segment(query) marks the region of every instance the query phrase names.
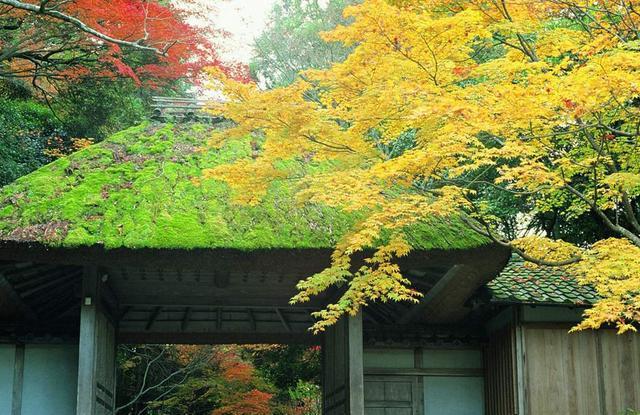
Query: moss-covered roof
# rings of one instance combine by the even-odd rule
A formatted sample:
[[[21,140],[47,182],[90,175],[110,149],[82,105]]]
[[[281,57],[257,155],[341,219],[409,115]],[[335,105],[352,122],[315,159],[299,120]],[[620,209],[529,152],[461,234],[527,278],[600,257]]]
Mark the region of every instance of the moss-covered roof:
[[[548,267],[544,266],[536,267],[527,266],[520,257],[514,255],[498,277],[487,284],[493,302],[539,304],[591,305],[599,299],[593,287],[579,284],[575,276],[565,267]]]
[[[262,203],[254,206],[238,205],[233,202],[232,191],[225,183],[211,179],[201,179],[203,169],[251,156],[250,140],[235,140],[218,150],[205,145],[214,127],[196,124],[162,124],[146,123],[118,133],[104,141],[49,164],[5,187],[0,192],[0,239],[7,240],[40,242],[48,245],[75,246],[101,245],[107,248],[227,248],[247,250],[269,248],[332,248],[336,242],[358,219],[357,215],[320,205],[296,203],[294,187],[288,180],[274,181]],[[483,245],[486,241],[459,223],[446,220],[434,220],[411,229],[412,243],[416,249],[441,249],[468,248]]]

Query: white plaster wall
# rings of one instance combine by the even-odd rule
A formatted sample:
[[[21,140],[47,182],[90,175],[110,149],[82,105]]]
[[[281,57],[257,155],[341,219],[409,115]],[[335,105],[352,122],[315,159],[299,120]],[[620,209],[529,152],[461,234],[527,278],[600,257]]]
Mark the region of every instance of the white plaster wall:
[[[14,369],[15,353],[15,345],[4,344],[0,344],[0,415],[11,415],[12,399]]]
[[[484,415],[484,381],[483,377],[461,376],[426,376],[423,378],[425,415]],[[423,367],[431,369],[481,369],[483,364],[482,359],[482,352],[478,350],[423,350]]]
[[[74,415],[76,410],[77,375],[78,359],[78,345],[25,345],[25,359],[22,409],[22,415]]]
[[[424,390],[424,395],[425,415],[484,415],[484,379],[480,377],[427,376],[423,378]]]

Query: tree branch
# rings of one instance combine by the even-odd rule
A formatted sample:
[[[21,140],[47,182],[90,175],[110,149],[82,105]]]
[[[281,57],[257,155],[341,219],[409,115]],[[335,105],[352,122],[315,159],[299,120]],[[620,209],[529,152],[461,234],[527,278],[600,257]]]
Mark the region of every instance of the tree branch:
[[[46,1],[40,5],[36,5],[22,2],[18,0],[0,0],[0,4],[2,4],[37,14],[48,16],[61,21],[69,23],[76,27],[83,32],[89,34],[106,42],[118,45],[137,49],[162,55],[166,54],[168,47],[161,50],[157,48],[143,45],[140,41],[133,42],[115,38],[94,29],[89,26],[79,19],[51,8],[46,8]]]
[[[483,224],[484,229],[476,225],[473,220],[462,215],[461,218],[466,225],[474,231],[490,239],[494,242],[502,246],[510,249],[526,261],[533,263],[537,265],[555,267],[564,266],[576,263],[583,259],[580,257],[572,257],[562,261],[549,261],[534,257],[529,255],[521,249],[515,246],[511,243],[503,240],[494,235],[487,224]]]
[[[621,235],[629,239],[636,246],[640,247],[640,237],[624,227],[614,223],[611,220],[598,206],[585,195],[567,183],[563,186],[571,193],[589,205],[591,209],[603,222],[608,228]]]
[[[114,412],[116,413],[132,405],[137,402],[139,398],[151,389],[159,385],[149,387],[151,388],[146,388],[146,384],[148,376],[149,371],[152,365],[165,354],[166,348],[162,348],[159,354],[155,358],[148,360],[143,377],[141,386],[136,396],[127,403],[121,406],[116,408]]]

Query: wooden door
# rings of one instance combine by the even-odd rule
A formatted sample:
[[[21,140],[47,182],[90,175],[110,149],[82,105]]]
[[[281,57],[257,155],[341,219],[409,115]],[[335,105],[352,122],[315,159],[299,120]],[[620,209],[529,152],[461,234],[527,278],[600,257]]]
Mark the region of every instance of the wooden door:
[[[413,376],[366,376],[364,388],[365,402],[365,415],[419,415],[418,409],[420,405],[420,394],[417,377]]]

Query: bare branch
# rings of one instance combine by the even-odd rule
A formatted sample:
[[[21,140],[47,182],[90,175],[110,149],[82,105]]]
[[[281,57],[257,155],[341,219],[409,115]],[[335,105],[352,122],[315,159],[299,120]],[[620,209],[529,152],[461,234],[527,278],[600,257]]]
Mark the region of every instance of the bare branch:
[[[205,352],[201,352],[185,365],[178,369],[173,371],[155,383],[148,385],[148,376],[151,369],[165,353],[168,347],[164,346],[161,350],[154,358],[146,354],[142,354],[129,348],[128,352],[138,354],[147,360],[145,369],[140,387],[137,393],[130,401],[115,409],[115,414],[133,405],[149,392],[169,387],[152,400],[157,401],[185,382],[190,376],[208,362],[212,353],[210,348]],[[144,410],[139,413],[143,413],[148,409],[147,405]]]
[[[149,372],[154,363],[158,360],[165,354],[166,348],[162,348],[160,352],[157,356],[152,359],[148,360],[146,366],[143,376],[142,383],[140,389],[134,398],[133,398],[127,403],[115,409],[116,413],[134,404],[142,395],[158,385],[147,388],[146,387],[147,380]]]

